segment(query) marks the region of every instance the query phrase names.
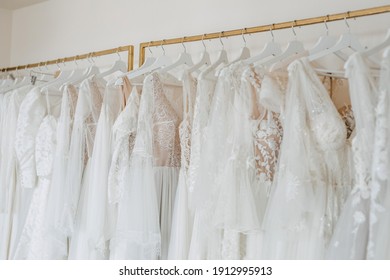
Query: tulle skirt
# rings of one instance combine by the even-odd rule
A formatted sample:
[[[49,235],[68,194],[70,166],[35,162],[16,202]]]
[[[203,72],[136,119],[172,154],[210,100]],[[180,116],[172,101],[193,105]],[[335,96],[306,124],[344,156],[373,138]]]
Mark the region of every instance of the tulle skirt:
[[[258,245],[258,235],[261,229],[261,220],[264,213],[265,206],[267,199],[266,192],[266,188],[262,191],[258,189],[259,185],[255,175],[255,170],[246,166],[239,160],[229,160],[223,171],[217,178],[214,185],[210,189],[209,197],[204,199],[206,202],[198,206],[195,212],[194,223],[189,254],[189,259],[240,259],[245,258],[247,254],[246,250],[247,246]],[[254,258],[254,253],[250,253],[247,257]],[[251,236],[251,244],[248,243],[248,236]]]
[[[96,256],[92,255],[94,247],[92,249],[89,239],[87,228],[87,223],[88,199],[89,199],[88,195],[90,184],[91,168],[90,159],[85,168],[83,176],[80,197],[77,209],[75,221],[74,230],[70,240],[69,256],[68,257],[69,259],[80,260],[84,260],[95,259]]]
[[[180,172],[174,206],[170,239],[168,255],[168,259],[172,259],[181,260],[188,259],[188,255],[191,239],[192,230],[193,222],[193,215],[189,208],[189,195],[188,186],[186,183],[186,177],[185,170],[181,168]]]
[[[366,259],[369,228],[369,211],[370,207],[369,190],[354,189],[346,202],[336,227],[326,255],[326,259]]]
[[[124,188],[123,196],[118,207],[118,216],[115,233],[110,243],[110,259],[166,259],[168,254],[170,234],[175,196],[178,181],[179,169],[170,167],[151,167],[150,164],[144,164],[141,158],[141,162],[133,165],[127,173],[126,185]]]

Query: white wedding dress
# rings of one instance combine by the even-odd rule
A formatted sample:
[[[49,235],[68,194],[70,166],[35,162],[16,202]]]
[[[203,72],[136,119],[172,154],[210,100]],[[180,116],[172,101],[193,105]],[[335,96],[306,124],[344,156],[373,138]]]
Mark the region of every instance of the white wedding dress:
[[[174,206],[168,255],[168,259],[187,259],[190,244],[192,229],[193,217],[190,211],[188,202],[189,194],[189,172],[191,149],[191,130],[193,122],[193,116],[197,84],[197,80],[186,70],[182,77],[183,89],[183,106],[184,110],[183,115],[183,120],[179,128],[181,151],[181,164]]]
[[[248,171],[255,167],[255,173],[251,181],[252,190],[255,200],[258,221],[261,226],[268,202],[268,199],[277,165],[282,137],[283,131],[280,117],[280,113],[283,101],[285,88],[285,80],[281,85],[275,84],[274,80],[282,80],[277,76],[271,79],[269,75],[264,76],[265,70],[261,67],[254,67],[250,66],[244,72],[242,76],[242,95],[247,98],[252,98],[247,100],[246,111],[246,119],[251,121],[247,124],[252,133],[252,140],[247,142],[248,148],[253,147],[247,157],[247,161],[251,169],[248,166]],[[255,230],[246,233],[246,250],[243,258],[248,259],[260,259],[262,248],[262,232],[259,230]]]
[[[148,259],[167,258],[172,215],[180,164],[180,149],[179,126],[181,122],[183,112],[182,91],[182,84],[169,74],[155,72],[145,77],[140,104],[136,138],[128,169],[125,176],[126,186],[118,212],[117,233],[122,240],[125,251],[121,254],[129,259]]]
[[[332,233],[334,212],[341,206],[329,202],[337,201],[339,189],[348,188],[349,180],[347,133],[345,125],[323,85],[305,57],[291,63],[288,68],[289,76],[289,83],[284,104],[283,139],[278,166],[263,224],[264,235],[262,257],[266,259],[324,259],[325,247]]]
[[[124,193],[128,187],[128,183],[126,180],[126,173],[129,169],[130,165],[130,160],[135,143],[137,132],[138,115],[141,96],[137,88],[133,87],[124,109],[118,117],[113,126],[113,154],[108,179],[108,202],[117,206],[119,213],[122,213],[122,208],[126,209],[126,201],[124,198]],[[117,259],[121,260],[135,258],[131,251],[131,237],[126,234],[126,230],[127,220],[124,225],[121,218],[115,225],[111,240],[110,241],[110,259]],[[124,83],[129,88],[131,87],[130,82],[126,79],[124,79]]]
[[[74,231],[76,221],[75,218],[79,207],[83,205],[79,205],[80,197],[83,193],[83,187],[88,179],[89,171],[89,160],[92,155],[93,146],[97,123],[103,99],[103,95],[105,88],[106,81],[93,76],[86,80],[80,85],[72,130],[66,171],[65,194],[65,200],[63,208],[61,212],[61,227],[68,237],[71,237]]]
[[[21,170],[22,187],[33,189],[31,201],[29,205],[28,212],[15,250],[14,259],[53,259],[55,253],[50,247],[53,243],[50,237],[46,235],[48,226],[45,222],[45,218],[47,214],[48,197],[52,175],[52,171],[56,142],[57,119],[61,109],[61,101],[62,95],[57,91],[53,89],[47,89],[41,90],[38,88],[31,92],[26,98],[19,115],[17,131],[21,134],[16,138],[15,147]]]
[[[375,125],[375,108],[377,100],[376,84],[370,74],[370,70],[361,54],[355,53],[349,57],[345,67],[350,87],[350,96],[355,119],[355,128],[354,137],[352,141],[352,147],[355,179],[353,189],[347,200],[343,209],[336,228],[327,254],[327,258],[332,259],[366,259],[369,228],[369,216],[372,160]]]
[[[389,121],[390,121],[390,56],[390,47],[384,53],[380,78],[379,95],[376,110],[376,125],[374,137],[374,143],[372,165],[372,176],[369,224],[369,232],[367,254],[367,259],[390,259],[390,189],[390,149],[389,145],[390,133]]]
[[[91,171],[91,160],[93,153],[98,120],[101,111],[106,84],[105,80],[101,79],[96,76],[92,76],[83,82],[80,87],[72,133],[67,170],[66,193],[66,201],[63,213],[63,225],[70,237],[69,259],[89,259],[89,254],[91,245],[88,241],[88,236],[86,215],[88,207],[88,187],[91,181],[91,176],[95,176]]]
[[[51,251],[52,259],[67,259],[68,253],[68,238],[66,234],[66,231],[61,223],[62,213],[65,204],[66,184],[66,179],[68,160],[68,155],[72,130],[78,95],[78,89],[74,86],[69,84],[65,86],[62,95],[61,111],[58,121],[56,139],[56,148],[53,163],[52,177],[50,187],[45,222],[47,225],[46,237],[52,242],[51,247]]]
[[[20,183],[18,179],[17,168],[17,160],[14,147],[17,130],[17,121],[19,113],[19,109],[25,97],[32,88],[32,86],[25,86],[3,95],[1,111],[3,117],[0,124],[1,128],[1,140],[0,147],[1,151],[0,164],[0,237],[0,259],[7,259],[13,257],[16,242],[24,219],[29,199],[29,191],[20,188]],[[26,200],[23,199],[26,196]]]
[[[90,170],[91,174],[88,184],[84,186],[84,195],[79,204],[83,206],[78,213],[78,217],[86,223],[79,225],[81,231],[85,231],[85,235],[79,239],[77,227],[74,239],[76,243],[85,243],[89,246],[82,246],[86,251],[76,249],[77,253],[71,256],[76,258],[97,259],[108,259],[109,255],[108,246],[109,235],[112,228],[110,223],[114,221],[114,206],[108,203],[108,190],[107,186],[108,182],[108,176],[112,154],[112,140],[111,130],[115,120],[123,107],[125,94],[122,92],[120,87],[114,86],[107,86],[105,92],[102,106],[97,126],[92,155],[90,162]]]

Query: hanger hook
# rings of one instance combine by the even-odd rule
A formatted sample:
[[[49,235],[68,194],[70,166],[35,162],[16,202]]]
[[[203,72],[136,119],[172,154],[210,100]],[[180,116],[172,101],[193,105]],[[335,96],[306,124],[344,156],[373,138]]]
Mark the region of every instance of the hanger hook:
[[[351,30],[350,31],[350,26],[347,20],[347,16],[344,16],[344,21],[348,29],[349,34]],[[349,12],[347,12],[348,18],[349,16]]]
[[[247,43],[244,35],[244,31],[246,34],[247,28],[243,28],[242,31],[242,35],[241,33],[242,37],[242,38],[244,42],[244,47],[246,47]]]
[[[163,48],[163,43],[165,43],[165,39],[164,38],[161,42],[160,48],[161,47],[163,51],[163,55],[165,56],[166,54],[164,46]]]
[[[60,63],[60,59],[56,60],[56,65],[60,71],[62,70],[59,64]]]
[[[182,44],[184,51],[185,54],[187,52],[186,49],[186,48],[184,44],[184,41],[186,37],[183,37],[182,40],[181,44]]]
[[[205,52],[206,50],[206,46],[204,42],[204,37],[207,35],[205,34],[202,35],[202,41],[201,39],[204,49]]]
[[[222,49],[224,49],[224,44],[221,37],[222,37],[222,36],[224,32],[223,30],[221,33],[220,31],[219,38],[220,42],[222,46]]]
[[[48,70],[49,70],[48,65],[47,67],[48,63],[46,60],[45,64],[45,68]]]
[[[329,29],[327,23],[327,21],[329,17],[329,15],[327,15],[324,20],[324,24],[326,29],[326,35],[329,36]]]
[[[77,54],[74,58],[74,62],[76,66],[77,68],[78,66],[78,62],[77,64],[78,56]]]
[[[292,27],[292,31],[296,40],[297,36],[297,35],[295,31],[295,28],[294,28],[296,24],[296,20],[294,20],[293,23]]]
[[[120,48],[119,46],[116,51],[116,53],[120,61],[122,59],[119,52]]]
[[[274,35],[273,30],[274,24],[271,25],[273,26],[271,26],[269,31],[270,31],[272,38],[272,42],[274,42]]]

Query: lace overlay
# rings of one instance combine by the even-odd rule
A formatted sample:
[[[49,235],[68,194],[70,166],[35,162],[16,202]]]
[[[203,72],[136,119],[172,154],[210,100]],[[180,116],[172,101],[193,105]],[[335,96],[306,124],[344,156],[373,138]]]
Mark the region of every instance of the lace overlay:
[[[376,109],[376,119],[375,138],[373,156],[371,193],[369,223],[370,221],[369,234],[369,240],[367,250],[367,259],[390,259],[390,243],[388,237],[390,233],[389,219],[390,207],[390,192],[389,185],[390,155],[389,142],[390,130],[389,123],[390,119],[388,113],[390,109],[390,86],[389,82],[390,78],[390,54],[383,58],[380,81],[379,97]]]
[[[135,144],[137,125],[138,115],[140,96],[136,89],[134,89],[129,97],[126,107],[116,120],[113,127],[114,149],[108,180],[109,200],[112,203],[118,203],[123,193],[123,189],[125,182],[125,174],[127,169],[130,165],[130,158]]]
[[[180,167],[180,144],[179,129],[180,119],[177,112],[168,100],[166,96],[175,94],[176,93],[165,90],[167,86],[163,86],[159,76],[156,74],[152,74],[152,80],[154,96],[153,121],[153,147],[154,161],[156,166]],[[181,98],[176,95],[177,100]]]
[[[339,112],[341,116],[345,123],[347,130],[347,138],[348,140],[351,136],[355,128],[355,119],[353,113],[352,107],[350,104],[339,109]]]
[[[46,208],[49,191],[52,168],[53,160],[53,156],[55,151],[56,139],[56,119],[52,116],[47,116],[42,123],[37,134],[35,151],[37,168],[38,182],[37,187],[34,191],[26,220],[15,254],[15,259],[50,259],[50,250],[45,250],[47,245],[48,240],[46,234],[47,225],[45,222]]]
[[[39,89],[35,89],[28,93],[21,105],[18,118],[15,142],[15,151],[19,161],[21,186],[25,188],[31,188],[35,187],[36,181],[36,172],[34,152],[35,144],[35,134],[41,121],[43,118],[46,110],[40,100],[41,94]]]

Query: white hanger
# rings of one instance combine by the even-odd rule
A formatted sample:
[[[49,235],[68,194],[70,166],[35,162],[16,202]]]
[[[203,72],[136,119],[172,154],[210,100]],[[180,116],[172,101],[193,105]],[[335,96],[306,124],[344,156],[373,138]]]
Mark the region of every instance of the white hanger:
[[[98,76],[96,77],[103,78],[114,73],[118,71],[125,73],[127,70],[127,65],[122,59],[119,53],[119,49],[118,47],[116,54],[117,54],[119,58],[114,64],[111,68],[104,72],[96,75]]]
[[[163,72],[167,72],[179,66],[184,65],[192,66],[194,65],[191,55],[187,53],[186,48],[184,44],[185,37],[183,37],[183,39],[181,43],[183,47],[183,52],[181,53],[180,54],[177,60],[171,64],[164,67],[159,71]]]
[[[189,73],[192,73],[199,70],[202,66],[209,65],[211,64],[210,56],[208,52],[207,51],[206,46],[204,42],[204,38],[205,34],[203,34],[202,39],[202,43],[204,47],[204,51],[202,52],[200,61],[188,69]]]
[[[229,63],[232,64],[239,61],[247,59],[250,57],[250,52],[249,48],[247,48],[246,44],[246,40],[244,36],[244,30],[246,33],[246,29],[245,27],[242,31],[242,37],[244,44],[243,49],[242,47],[241,52],[239,56],[239,57],[231,62]]]
[[[350,33],[350,27],[345,16],[344,21],[348,28],[348,33],[346,33],[342,34],[337,43],[333,46],[320,52],[314,54],[309,56],[308,59],[309,61],[313,61],[330,54],[338,52],[344,49],[350,48],[355,51],[363,51],[364,49],[363,47],[356,36]]]
[[[74,82],[86,77],[86,76],[83,75],[86,73],[84,70],[80,69],[78,64],[76,61],[77,57],[75,57],[74,62],[76,66],[75,70],[74,68],[73,70],[69,76],[63,83],[60,88],[61,92],[66,84],[73,84]]]
[[[90,63],[91,64],[84,73],[82,73],[81,77],[80,77],[77,79],[72,81],[73,86],[74,85],[78,85],[81,84],[84,80],[94,75],[96,75],[100,73],[99,68],[95,66],[95,62],[93,58],[93,53],[90,53],[88,57],[86,58]]]
[[[362,54],[366,56],[367,57],[371,56],[390,46],[390,28],[387,33],[384,41],[377,45],[369,49],[362,52]]]
[[[132,71],[127,75],[127,78],[131,80],[136,78],[145,76],[145,74],[147,74],[155,70],[166,66],[170,64],[171,64],[171,58],[167,56],[166,57],[165,48],[164,50],[163,44],[165,40],[163,40],[160,46],[161,47],[163,51],[163,55],[158,57],[154,62],[153,64],[148,67],[143,68]]]
[[[282,62],[286,59],[292,56],[295,56],[303,54],[306,51],[304,47],[302,42],[298,41],[296,38],[296,33],[293,25],[291,28],[295,38],[294,40],[289,42],[286,49],[283,53],[278,56],[271,58],[271,59],[264,62],[261,62],[261,64],[267,67],[271,66],[273,64],[277,63]],[[277,66],[277,68],[281,68],[283,63]]]
[[[118,77],[108,82],[108,85],[113,84],[117,85],[121,85],[123,84],[123,80],[122,78],[129,75],[137,75],[135,74],[149,67],[155,62],[156,58],[152,56],[154,55],[153,54],[150,48],[150,43],[151,43],[150,41],[147,47],[150,53],[151,53],[151,57],[147,57],[143,64],[138,68],[124,73],[124,74],[119,75]]]
[[[272,31],[272,28],[270,28],[270,32],[272,36],[272,41],[268,42],[264,47],[260,54],[250,58],[244,61],[248,64],[248,65],[264,59],[265,58],[271,56],[278,56],[282,54],[282,51],[278,43],[275,43],[274,39],[274,35]]]
[[[222,46],[222,50],[219,53],[219,55],[216,61],[213,63],[206,69],[201,73],[199,78],[201,79],[206,77],[207,76],[212,73],[215,74],[215,70],[218,69],[216,68],[222,64],[228,65],[227,64],[229,63],[227,53],[224,48],[224,45],[221,38],[223,32],[221,32],[219,38],[220,42]]]
[[[9,91],[20,88],[20,87],[25,86],[31,84],[31,80],[30,80],[29,76],[24,76],[24,77],[20,79],[18,78],[14,80],[18,80],[5,89],[5,91]],[[25,70],[28,68],[26,67],[24,70]],[[18,68],[17,71],[19,70]]]
[[[147,47],[151,55],[150,57],[147,57],[143,64],[136,70],[140,70],[150,66],[155,62],[156,58],[154,57],[152,52],[150,48],[150,41]]]
[[[56,64],[57,66],[59,72],[60,70],[60,74],[53,80],[47,83],[42,86],[42,89],[45,89],[49,87],[49,86],[58,87],[56,86],[60,87],[65,80],[70,76],[71,72],[72,71],[63,71],[59,65],[59,61],[58,60]]]
[[[309,55],[313,55],[317,53],[321,52],[332,47],[337,43],[338,39],[337,37],[333,36],[329,36],[329,29],[327,24],[327,20],[325,18],[324,23],[326,30],[326,35],[321,36],[313,48],[309,50]],[[345,54],[340,51],[336,51],[335,54],[337,56],[341,59],[345,61],[348,59],[348,55]]]

